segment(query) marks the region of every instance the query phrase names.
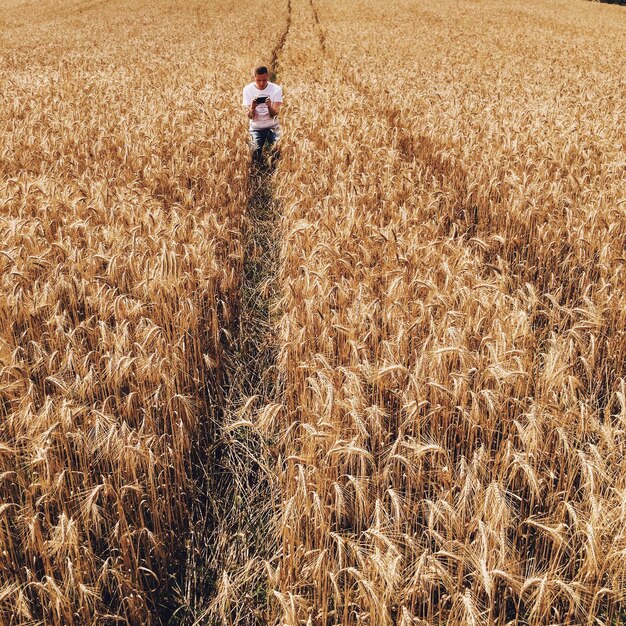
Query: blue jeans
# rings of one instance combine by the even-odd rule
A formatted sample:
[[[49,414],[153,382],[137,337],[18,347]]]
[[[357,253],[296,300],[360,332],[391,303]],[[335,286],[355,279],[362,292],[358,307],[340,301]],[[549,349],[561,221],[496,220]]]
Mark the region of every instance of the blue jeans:
[[[254,161],[258,163],[262,163],[262,156],[263,148],[266,144],[269,148],[276,143],[280,138],[280,129],[277,125],[276,127],[263,129],[250,129],[250,147],[252,151]]]

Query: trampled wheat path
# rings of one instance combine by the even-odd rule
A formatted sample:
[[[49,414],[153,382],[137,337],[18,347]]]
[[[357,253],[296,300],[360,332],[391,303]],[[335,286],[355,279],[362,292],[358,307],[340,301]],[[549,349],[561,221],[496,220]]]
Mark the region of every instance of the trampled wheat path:
[[[221,388],[223,393],[214,431],[209,442],[203,478],[202,498],[198,499],[198,517],[201,529],[188,571],[193,578],[203,571],[203,578],[192,613],[196,624],[217,621],[256,624],[266,624],[266,592],[258,581],[265,576],[265,563],[275,560],[277,551],[276,514],[279,505],[273,454],[255,424],[259,410],[278,410],[282,401],[276,361],[278,342],[276,323],[277,279],[280,244],[280,204],[273,192],[277,163],[276,154],[260,167],[251,163],[248,175],[247,204],[242,227],[243,262],[235,325],[232,333],[224,338],[225,359]],[[271,80],[280,81],[281,54],[291,30],[291,0],[287,1],[285,27],[271,53]]]

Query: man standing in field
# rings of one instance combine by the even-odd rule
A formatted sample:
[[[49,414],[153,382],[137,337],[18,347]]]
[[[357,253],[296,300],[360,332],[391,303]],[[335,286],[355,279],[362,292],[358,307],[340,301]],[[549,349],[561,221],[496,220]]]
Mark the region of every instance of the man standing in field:
[[[243,88],[243,104],[246,109],[246,113],[249,120],[250,144],[255,164],[261,164],[264,145],[271,147],[280,139],[280,130],[278,118],[283,99],[281,86],[269,81],[269,72],[267,66],[259,66],[254,69],[253,81]]]

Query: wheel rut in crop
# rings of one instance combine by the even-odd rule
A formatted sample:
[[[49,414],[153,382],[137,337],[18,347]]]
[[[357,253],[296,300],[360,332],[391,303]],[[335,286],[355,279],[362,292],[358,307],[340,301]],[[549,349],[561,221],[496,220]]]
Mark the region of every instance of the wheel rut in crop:
[[[500,257],[508,261],[512,290],[529,282],[540,293],[557,291],[564,294],[563,299],[577,304],[582,296],[579,285],[569,277],[577,275],[581,260],[574,257],[562,241],[553,242],[561,251],[555,256],[546,244],[539,241],[537,216],[533,211],[521,216],[502,207],[506,199],[497,184],[488,190],[474,185],[470,173],[460,160],[450,155],[448,146],[427,135],[417,134],[402,108],[392,103],[386,103],[381,112],[389,129],[390,140],[404,162],[414,163],[445,192],[436,217],[441,235],[466,238],[485,238],[495,234],[505,239],[499,244],[492,241],[486,262],[493,263]],[[344,81],[369,102],[375,102],[381,95],[377,88],[361,80],[358,73],[349,71],[350,64],[345,62],[329,42],[321,19],[316,0],[309,0],[320,45],[341,74]],[[564,259],[554,271],[547,271],[546,266],[554,264],[555,258]],[[588,272],[594,271],[591,263],[587,263]]]
[[[321,48],[324,53],[326,52],[326,40],[325,33],[321,25],[318,11],[314,0],[309,0],[311,9],[312,10],[317,34],[319,42]]]
[[[270,66],[272,82],[276,80],[279,72],[281,54],[291,27],[292,15],[292,7],[291,0],[288,0],[287,9],[287,18],[286,27],[278,43],[275,47],[272,52]]]
[[[272,558],[276,551],[272,523],[275,509],[273,475],[269,468],[272,462],[264,440],[252,425],[251,417],[256,408],[280,402],[281,391],[275,363],[278,347],[273,310],[276,292],[280,237],[278,231],[281,208],[272,191],[278,153],[274,152],[270,161],[262,166],[250,164],[246,207],[242,231],[243,262],[239,298],[235,307],[236,317],[222,341],[225,356],[221,373],[220,396],[214,402],[210,432],[205,450],[199,453],[201,464],[200,486],[195,498],[194,532],[191,537],[184,594],[188,614],[181,621],[186,624],[221,623],[227,613],[229,622],[250,626],[264,624],[263,613],[266,604],[264,579],[266,572],[263,562]],[[271,80],[278,80],[282,51],[291,29],[291,0],[288,0],[286,24],[271,54]]]
[[[449,184],[453,183],[454,194],[457,211],[453,218],[460,222],[459,218],[462,217],[466,229],[458,234],[473,233],[477,227],[479,209],[486,210],[485,206],[474,205],[468,190],[468,173],[458,161],[444,155],[444,146],[437,145],[435,141],[425,135],[413,136],[412,129],[406,126],[400,108],[393,106],[385,106],[383,112],[387,125],[396,131],[394,141],[400,155],[406,161],[416,160],[440,185],[445,181]],[[347,66],[337,54],[333,48],[328,46],[326,35],[315,0],[309,0],[319,44],[322,50],[335,60],[335,66],[342,69],[343,78],[358,93],[371,102],[375,101],[381,96],[378,91],[358,78],[359,74],[344,70]]]
[[[445,155],[445,149],[429,137],[424,135],[415,136],[411,128],[406,125],[401,111],[397,106],[383,106],[384,118],[392,133],[394,144],[403,160],[410,162],[414,161],[424,168],[426,174],[434,179],[438,184],[452,188],[452,202],[453,210],[443,217],[442,228],[447,234],[453,227],[457,235],[475,236],[477,232],[479,223],[479,215],[486,215],[489,207],[486,202],[481,204],[476,198],[477,194],[470,193],[468,173],[459,161]],[[336,67],[341,68],[343,79],[368,101],[373,102],[380,98],[380,93],[359,78],[359,74],[344,70],[347,66],[328,43],[324,28],[321,22],[315,0],[309,0],[314,20],[320,46],[324,52],[334,59]]]

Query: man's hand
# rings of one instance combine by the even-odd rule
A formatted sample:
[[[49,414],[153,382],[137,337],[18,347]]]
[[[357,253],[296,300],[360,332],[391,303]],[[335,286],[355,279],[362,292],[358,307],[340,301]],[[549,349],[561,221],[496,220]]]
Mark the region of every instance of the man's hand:
[[[264,102],[268,107],[268,111],[271,117],[277,117],[279,113],[282,102],[273,103],[269,98]],[[256,114],[256,110],[259,104],[255,98],[247,110],[247,115],[249,119],[254,119]]]

